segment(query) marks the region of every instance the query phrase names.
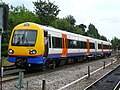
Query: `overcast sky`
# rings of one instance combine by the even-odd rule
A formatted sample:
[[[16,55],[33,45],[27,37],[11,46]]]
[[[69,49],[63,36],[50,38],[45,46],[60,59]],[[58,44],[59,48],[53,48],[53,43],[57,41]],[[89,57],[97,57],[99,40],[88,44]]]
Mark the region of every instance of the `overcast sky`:
[[[58,5],[59,9],[61,10],[58,16],[62,18],[62,17],[66,17],[68,15],[73,15],[76,20],[76,24],[82,24],[82,23],[88,26],[90,23],[94,24],[100,34],[105,36],[108,37],[106,38],[111,40],[114,36],[119,38],[120,40],[120,0],[50,0],[48,0],[53,2],[55,1],[55,5]],[[2,0],[5,2],[10,4],[8,5],[12,5],[15,6],[24,4],[26,8],[27,8],[32,11],[34,11],[34,5],[31,3],[34,1],[38,1],[36,0]]]

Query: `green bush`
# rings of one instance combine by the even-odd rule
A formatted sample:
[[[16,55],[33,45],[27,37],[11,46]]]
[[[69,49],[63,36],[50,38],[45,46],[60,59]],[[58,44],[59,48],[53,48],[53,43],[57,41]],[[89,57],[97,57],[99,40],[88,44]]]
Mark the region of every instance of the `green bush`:
[[[1,56],[3,57],[7,57],[8,55],[8,43],[3,43],[1,46],[1,52],[2,50]]]

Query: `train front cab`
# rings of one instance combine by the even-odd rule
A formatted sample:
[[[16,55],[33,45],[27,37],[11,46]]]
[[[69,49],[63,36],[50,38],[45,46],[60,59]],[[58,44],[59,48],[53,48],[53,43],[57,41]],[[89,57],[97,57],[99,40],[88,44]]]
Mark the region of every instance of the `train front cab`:
[[[42,28],[40,28],[40,26],[36,24],[32,23],[25,23],[21,24],[15,27],[12,32],[9,44],[8,51],[8,61],[14,63],[18,66],[23,67],[23,68],[29,65],[30,66],[35,64],[36,65],[45,64],[46,60],[46,59],[43,58],[44,53],[45,55],[44,48],[45,48],[44,43],[44,32]]]

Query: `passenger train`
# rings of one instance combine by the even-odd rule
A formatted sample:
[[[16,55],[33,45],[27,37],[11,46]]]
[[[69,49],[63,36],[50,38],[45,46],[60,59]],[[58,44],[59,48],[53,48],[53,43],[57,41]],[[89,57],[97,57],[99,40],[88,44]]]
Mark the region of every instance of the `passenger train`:
[[[72,63],[79,62],[88,58],[96,59],[97,58],[106,56],[110,56],[111,54],[112,49],[111,48],[111,43],[106,41],[96,39],[77,34],[72,33],[54,28],[49,26],[45,26],[30,22],[26,22],[16,26],[13,30],[11,36],[8,49],[8,61],[14,63],[15,63],[16,66],[24,68],[37,67],[35,66],[42,68],[44,71],[47,67],[54,68],[55,68],[56,65],[68,64]]]

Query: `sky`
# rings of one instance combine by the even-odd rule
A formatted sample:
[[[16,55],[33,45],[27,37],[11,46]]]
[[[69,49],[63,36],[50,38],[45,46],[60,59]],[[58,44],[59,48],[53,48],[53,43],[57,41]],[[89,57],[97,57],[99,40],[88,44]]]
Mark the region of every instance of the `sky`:
[[[112,38],[116,37],[120,39],[120,0],[50,0],[48,1],[54,2],[55,5],[59,5],[58,6],[61,11],[59,13],[58,17],[63,18],[61,17],[66,17],[67,15],[71,15],[75,18],[76,22],[76,25],[83,24],[85,24],[87,27],[90,23],[94,24],[101,36],[102,35],[103,35],[108,38],[107,39],[111,40]],[[38,0],[1,0],[4,2],[10,5],[11,5],[15,6],[24,4],[25,7],[32,11],[34,11],[34,6],[32,2],[36,1]]]

